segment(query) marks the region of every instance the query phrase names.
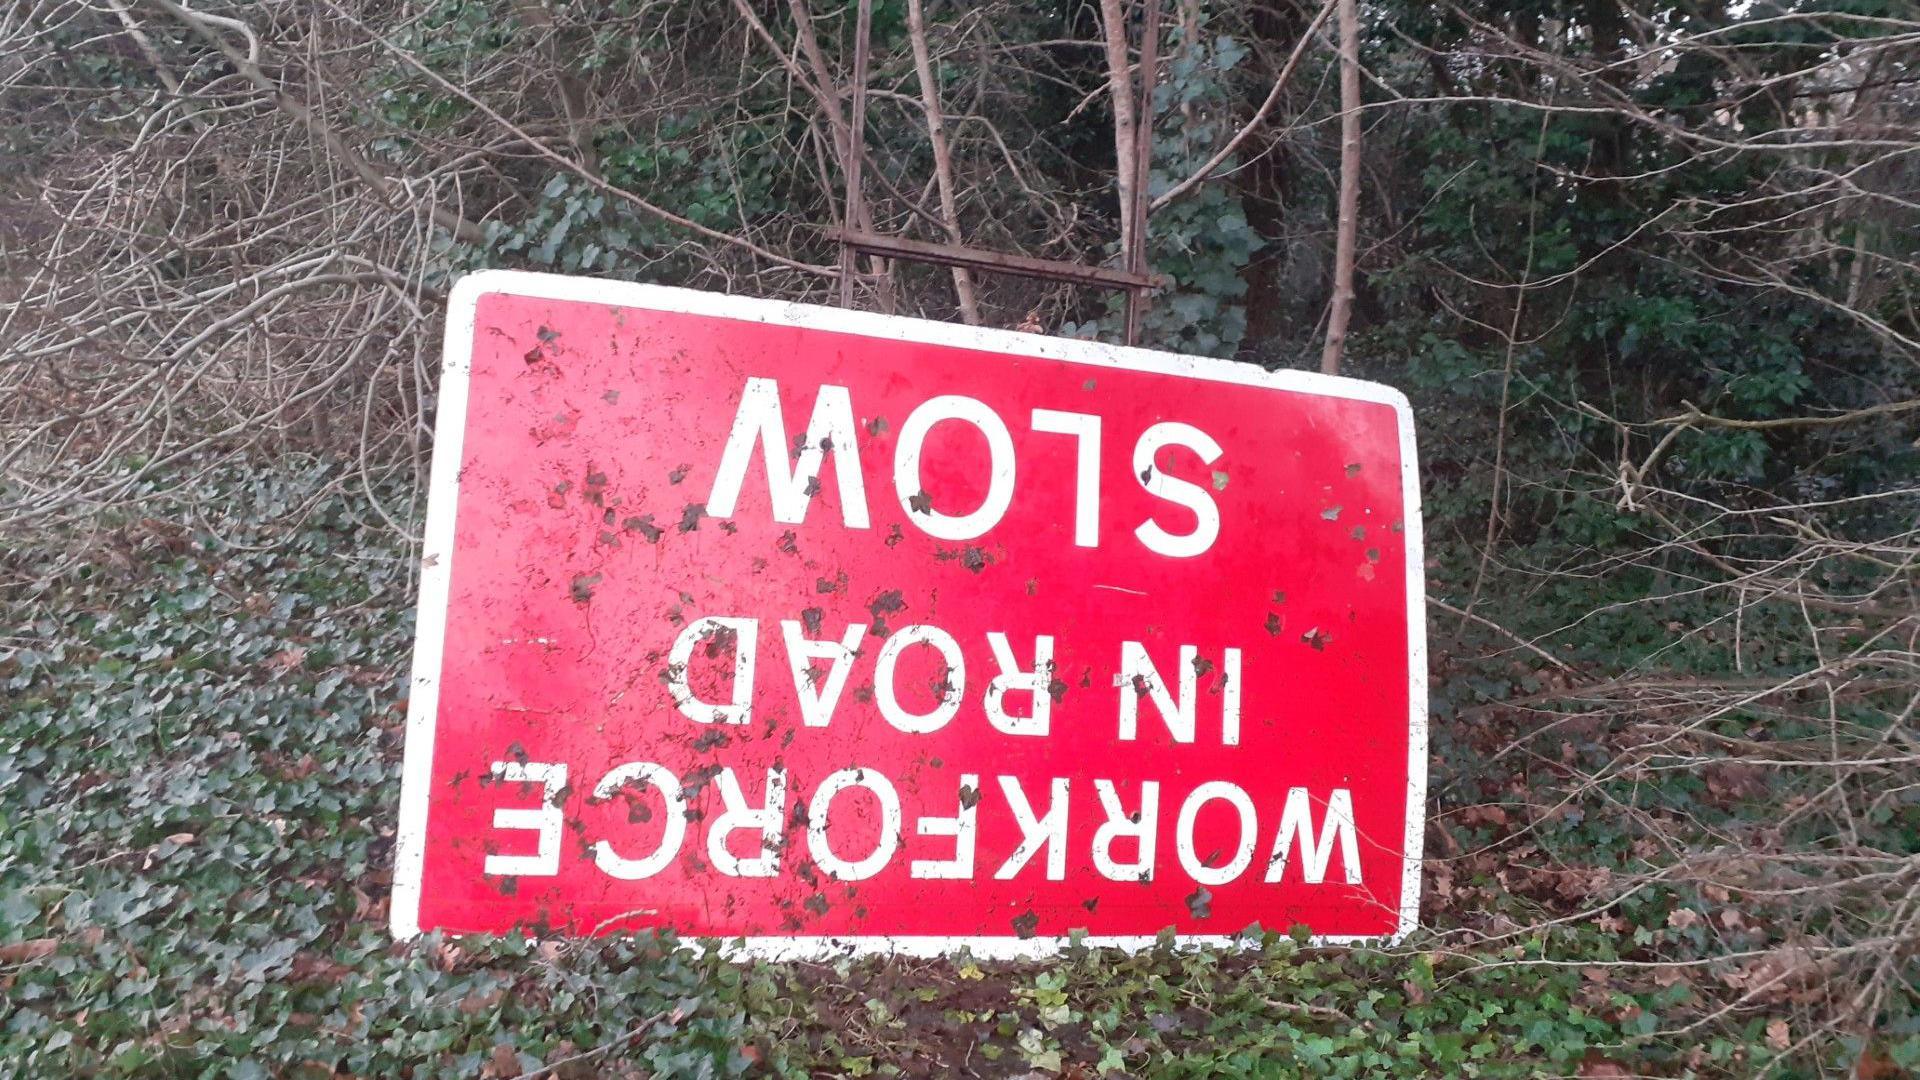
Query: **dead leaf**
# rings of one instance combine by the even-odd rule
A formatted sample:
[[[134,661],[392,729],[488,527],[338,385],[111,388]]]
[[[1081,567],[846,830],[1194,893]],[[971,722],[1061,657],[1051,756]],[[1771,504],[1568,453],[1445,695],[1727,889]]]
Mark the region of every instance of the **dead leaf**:
[[[1856,1080],[1895,1080],[1907,1074],[1878,1047],[1871,1044],[1864,1048],[1855,1065],[1853,1075]]]
[[[42,959],[54,952],[58,948],[59,939],[48,937],[9,943],[0,945],[0,963],[27,963]]]
[[[1777,1052],[1784,1052],[1791,1046],[1792,1042],[1789,1024],[1785,1019],[1774,1019],[1766,1025],[1766,1043],[1769,1048]]]
[[[1582,1061],[1576,1074],[1579,1077],[1597,1080],[1632,1077],[1638,1075],[1625,1066],[1599,1055],[1597,1051],[1589,1051]]]
[[[504,997],[504,990],[497,989],[484,994],[477,991],[464,997],[458,1007],[465,1015],[474,1015],[488,1011],[500,1002]]]
[[[1700,916],[1696,911],[1688,908],[1677,908],[1669,914],[1667,924],[1670,929],[1679,930],[1685,930],[1697,925],[1701,921]]]
[[[522,1071],[518,1054],[510,1047],[504,1044],[497,1044],[492,1049],[488,1064],[482,1071],[483,1076],[499,1080],[520,1076]]]

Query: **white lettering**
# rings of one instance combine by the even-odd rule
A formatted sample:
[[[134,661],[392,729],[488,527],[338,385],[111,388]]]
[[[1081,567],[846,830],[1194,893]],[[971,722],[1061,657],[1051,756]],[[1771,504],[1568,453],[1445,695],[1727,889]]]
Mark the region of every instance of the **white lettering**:
[[[1193,880],[1204,885],[1223,885],[1239,877],[1251,863],[1257,839],[1256,811],[1251,797],[1237,785],[1224,781],[1210,781],[1195,788],[1182,805],[1176,824],[1176,848],[1182,867]],[[1240,832],[1234,854],[1220,867],[1210,867],[1196,852],[1193,833],[1200,809],[1212,800],[1225,800],[1238,812]]]
[[[1101,417],[1094,415],[1047,409],[1034,409],[1032,415],[1032,426],[1035,431],[1074,435],[1077,445],[1075,492],[1075,545],[1085,547],[1099,546],[1099,486],[1101,433]]]
[[[1178,664],[1179,689],[1177,702],[1170,693],[1165,681],[1159,674],[1142,643],[1125,640],[1122,644],[1121,670],[1118,679],[1120,696],[1118,737],[1125,742],[1137,739],[1139,703],[1142,697],[1149,697],[1160,713],[1175,743],[1194,743],[1196,734],[1197,668],[1197,648],[1192,645],[1181,645]]]
[[[977,834],[977,809],[980,798],[979,777],[974,774],[961,774],[960,779],[958,813],[953,817],[920,817],[916,827],[919,835],[925,837],[953,837],[955,841],[955,856],[950,860],[914,860],[910,867],[910,876],[917,879],[946,880],[965,880],[973,877]]]
[[[641,858],[628,858],[618,855],[606,839],[598,840],[593,847],[595,864],[611,877],[622,880],[639,880],[653,876],[671,864],[678,854],[687,829],[686,808],[679,779],[664,766],[649,762],[630,762],[611,769],[594,788],[594,797],[599,800],[610,800],[625,787],[642,787],[658,790],[663,803],[663,827],[660,842],[653,853]]]
[[[708,860],[722,873],[734,877],[772,877],[778,872],[781,829],[786,803],[786,771],[778,767],[767,769],[764,806],[756,808],[748,805],[737,777],[731,768],[722,768],[715,780],[725,810],[714,820],[707,837]],[[760,834],[760,854],[743,859],[733,854],[729,843],[732,833],[741,829],[752,829]]]
[[[851,624],[839,641],[815,641],[803,637],[801,623],[796,620],[782,620],[781,624],[791,670],[804,724],[809,727],[827,726],[850,674],[860,640],[868,630],[867,624]],[[816,661],[827,661],[831,665],[824,677],[817,677],[811,666]]]
[[[1307,855],[1302,870],[1307,884],[1322,884],[1336,843],[1342,856],[1346,883],[1353,886],[1362,883],[1350,789],[1335,789],[1326,803],[1327,815],[1323,821],[1317,844],[1312,841],[1311,802],[1306,788],[1296,787],[1289,790],[1264,880],[1270,883],[1280,881],[1287,867],[1291,851],[1302,847]]]
[[[1012,735],[1044,736],[1048,734],[1051,700],[1049,692],[1052,672],[1053,642],[1051,636],[1037,635],[1035,639],[1035,661],[1032,671],[1022,671],[1004,632],[989,631],[988,642],[1000,671],[990,682],[984,696],[983,707],[991,725],[1003,734]],[[1009,691],[1026,692],[1031,695],[1030,715],[1025,717],[1012,716],[1006,709],[1005,696]]]
[[[841,386],[821,385],[797,457],[789,461],[790,448],[775,379],[756,377],[748,379],[706,505],[706,513],[722,519],[734,514],[756,441],[760,442],[775,522],[802,524],[818,486],[824,455],[831,448],[844,523],[851,528],[868,528],[869,517],[848,389]]]
[[[491,764],[491,773],[504,782],[541,784],[541,804],[536,808],[495,808],[492,823],[495,830],[532,831],[539,833],[536,854],[514,856],[491,854],[485,856],[483,870],[488,875],[511,876],[552,876],[557,875],[564,818],[556,802],[566,785],[568,766],[564,764],[538,762],[496,761]]]
[[[845,881],[864,880],[880,872],[896,852],[901,839],[902,815],[898,794],[886,778],[873,770],[854,768],[833,772],[816,789],[809,804],[808,843],[812,860],[832,878]],[[879,834],[872,852],[860,860],[850,862],[839,857],[830,846],[828,811],[835,797],[843,791],[855,787],[865,788],[873,794],[880,806]]]
[[[914,734],[927,734],[944,727],[959,710],[965,683],[965,665],[958,644],[950,634],[936,627],[924,625],[909,625],[888,638],[877,659],[875,682],[876,703],[883,717],[899,731]],[[938,703],[928,713],[916,714],[902,706],[896,694],[895,669],[901,653],[915,644],[925,644],[939,652],[947,668]]]
[[[1015,482],[1014,447],[1007,427],[991,408],[977,399],[955,395],[942,395],[926,400],[911,413],[902,426],[896,446],[895,491],[910,520],[929,535],[945,540],[965,540],[980,537],[1000,521],[1011,503]],[[921,461],[926,437],[934,424],[944,420],[958,420],[974,425],[986,438],[990,459],[987,494],[981,506],[967,515],[950,516],[930,508],[923,485]]]
[[[743,725],[750,722],[758,623],[756,619],[712,616],[695,620],[682,630],[670,650],[667,682],[670,696],[682,714],[698,723],[720,722]],[[731,701],[723,706],[699,700],[691,691],[689,670],[695,648],[704,637],[733,634],[734,658]]]
[[[1222,745],[1233,746],[1239,745],[1241,712],[1241,649],[1228,647],[1224,651],[1222,667]]]
[[[1206,433],[1186,423],[1167,421],[1154,424],[1142,434],[1134,449],[1132,469],[1144,489],[1151,495],[1188,508],[1197,516],[1194,531],[1184,535],[1174,535],[1151,519],[1136,528],[1135,534],[1150,550],[1172,557],[1192,557],[1206,552],[1217,538],[1220,527],[1219,509],[1205,488],[1166,474],[1156,465],[1158,451],[1169,444],[1194,450],[1203,465],[1211,465],[1222,453],[1221,447]]]
[[[1069,779],[1053,778],[1050,782],[1050,800],[1045,814],[1037,817],[1017,777],[1002,775],[998,779],[1009,806],[1022,831],[1021,843],[994,875],[997,880],[1011,880],[1044,845],[1047,850],[1046,876],[1049,881],[1064,880],[1067,838]]]
[[[1117,881],[1152,881],[1155,857],[1159,783],[1145,780],[1141,784],[1141,810],[1131,817],[1125,813],[1112,780],[1097,779],[1093,781],[1107,819],[1094,836],[1092,855],[1096,869],[1107,879]],[[1137,841],[1137,860],[1131,863],[1118,863],[1112,856],[1113,843],[1122,837]]]

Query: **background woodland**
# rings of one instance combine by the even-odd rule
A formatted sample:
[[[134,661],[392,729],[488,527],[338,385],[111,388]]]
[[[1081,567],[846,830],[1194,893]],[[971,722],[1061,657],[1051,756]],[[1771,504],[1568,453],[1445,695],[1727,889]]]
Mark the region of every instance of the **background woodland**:
[[[1920,10],[1909,0],[1367,0],[1352,19],[1355,65],[1343,106],[1339,11],[1307,0],[1168,0],[1153,70],[1139,71],[1140,3],[877,0],[862,138],[850,130],[855,4],[798,0],[6,0],[0,7],[0,1071],[38,1076],[1249,1075],[1909,1076],[1920,1056]],[[568,944],[469,939],[393,947],[383,928],[401,718],[442,309],[449,282],[476,267],[532,268],[832,304],[844,271],[833,229],[842,227],[1118,267],[1134,237],[1165,284],[1144,311],[1142,343],[1274,367],[1317,367],[1333,330],[1343,371],[1405,388],[1418,412],[1427,508],[1435,747],[1423,933],[1396,949],[1310,950],[1269,926],[1236,953],[1076,951],[1048,965],[900,962],[727,966],[656,940]],[[1122,299],[1089,287],[862,257],[851,265],[857,307],[1119,341]],[[1129,140],[1153,134],[1140,231]],[[1342,174],[1352,189],[1350,301],[1340,258]],[[843,220],[856,150],[866,205]]]

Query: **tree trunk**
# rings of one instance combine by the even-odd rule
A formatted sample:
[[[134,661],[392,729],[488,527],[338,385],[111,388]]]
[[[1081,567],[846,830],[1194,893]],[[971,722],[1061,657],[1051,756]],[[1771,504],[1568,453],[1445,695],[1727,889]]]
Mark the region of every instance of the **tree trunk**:
[[[1336,247],[1328,328],[1320,368],[1326,374],[1337,374],[1341,366],[1353,301],[1361,138],[1361,102],[1358,53],[1358,20],[1355,0],[1340,0],[1338,16],[1340,43],[1342,120],[1340,187],[1338,198]]]
[[[958,218],[951,152],[946,139],[938,86],[932,65],[926,32],[922,0],[908,0],[908,28],[932,152],[944,226],[950,240],[958,246],[964,242]],[[965,267],[954,266],[951,270],[959,309],[965,322],[971,325],[980,325],[981,318],[970,273]]]
[[[1134,142],[1136,128],[1124,0],[1100,0],[1109,72],[1109,83],[1112,102],[1116,156],[1116,176],[1120,231],[1120,251],[1131,252],[1133,232]]]

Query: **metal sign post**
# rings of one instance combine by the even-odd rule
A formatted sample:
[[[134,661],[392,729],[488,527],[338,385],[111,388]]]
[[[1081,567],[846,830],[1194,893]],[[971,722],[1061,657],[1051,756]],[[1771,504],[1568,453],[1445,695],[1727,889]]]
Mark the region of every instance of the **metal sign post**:
[[[1127,250],[1123,254],[1124,270],[885,235],[858,229],[864,198],[862,185],[866,99],[873,0],[859,0],[857,7],[854,64],[850,89],[852,142],[844,168],[846,179],[843,225],[832,234],[841,244],[839,304],[850,308],[854,301],[855,252],[1127,291],[1123,341],[1130,346],[1137,343],[1140,324],[1152,289],[1166,283],[1150,271],[1144,242],[1151,201],[1148,194],[1153,133],[1153,94],[1156,77],[1162,0],[1145,0],[1142,24],[1139,99],[1142,103],[1135,121],[1134,161],[1116,163],[1131,176],[1131,206],[1124,209],[1135,223]]]

